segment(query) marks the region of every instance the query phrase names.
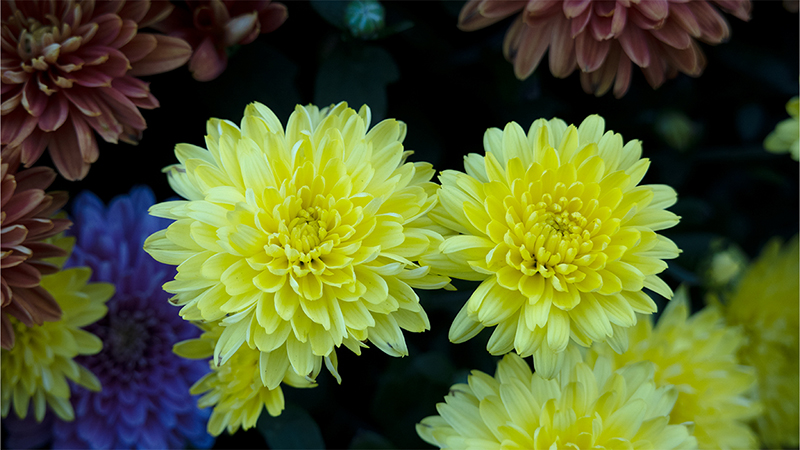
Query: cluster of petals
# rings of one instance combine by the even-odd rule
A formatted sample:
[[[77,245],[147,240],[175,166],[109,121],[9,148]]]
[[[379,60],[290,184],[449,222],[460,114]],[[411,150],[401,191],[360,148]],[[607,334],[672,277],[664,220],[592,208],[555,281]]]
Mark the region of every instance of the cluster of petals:
[[[40,286],[41,276],[57,272],[59,267],[45,260],[50,257],[67,256],[63,250],[45,240],[61,232],[72,224],[68,219],[50,217],[67,202],[67,194],[63,192],[45,192],[57,176],[51,168],[39,167],[18,171],[19,159],[5,154],[2,162],[0,192],[2,199],[2,229],[0,233],[1,252],[0,257],[2,309],[0,316],[0,341],[4,349],[13,348],[15,341],[14,329],[8,316],[12,316],[27,326],[40,325],[45,321],[57,321],[61,315],[60,308],[50,293]]]
[[[232,46],[250,44],[261,34],[272,32],[285,22],[288,16],[287,8],[283,4],[266,0],[186,0],[185,4],[178,5],[166,19],[152,26],[163,33],[183,39],[191,45],[193,52],[189,62],[189,69],[197,81],[209,81],[215,79],[226,69],[228,60],[227,50]]]
[[[97,354],[101,349],[103,344],[97,336],[83,329],[105,316],[107,309],[105,304],[114,293],[113,285],[106,283],[89,283],[92,271],[84,266],[62,270],[42,277],[41,286],[50,292],[62,310],[61,319],[29,328],[12,317],[11,322],[16,329],[17,342],[13,349],[0,351],[0,362],[3,368],[0,378],[2,391],[2,417],[7,417],[12,407],[17,417],[25,419],[32,404],[36,420],[42,422],[48,407],[62,420],[70,421],[74,419],[75,413],[70,400],[71,390],[70,382],[98,392],[101,388],[100,382],[94,374],[74,359],[80,355]],[[69,248],[61,238],[59,246]]]
[[[690,424],[670,424],[670,415],[678,396],[674,386],[657,386],[654,380],[654,368],[652,363],[644,361],[614,370],[609,359],[599,358],[592,363],[580,362],[580,355],[572,366],[563,370],[553,379],[544,378],[538,372],[534,373],[519,355],[511,353],[500,360],[495,377],[476,370],[468,377],[468,383],[453,385],[444,402],[437,404],[438,415],[426,417],[416,426],[417,432],[424,441],[441,448],[500,449],[529,449],[536,450],[573,448],[590,449],[688,449],[697,448],[697,440],[691,435]]]
[[[739,351],[740,361],[756,369],[757,383],[755,399],[763,405],[763,412],[755,421],[757,433],[764,448],[797,447],[800,442],[800,390],[797,381],[800,376],[799,348],[800,332],[800,282],[797,277],[800,272],[800,252],[797,235],[784,244],[778,237],[769,241],[758,258],[748,268],[736,288],[723,303],[726,317],[730,324],[742,327],[747,339]]]
[[[391,356],[404,356],[408,352],[402,330],[420,332],[429,328],[428,319],[413,288],[437,289],[448,284],[449,278],[433,274],[415,262],[423,254],[437,248],[443,239],[425,215],[436,204],[436,185],[430,181],[434,173],[430,164],[404,162],[410,152],[404,150],[405,124],[390,118],[370,129],[370,110],[364,105],[358,113],[343,103],[319,110],[316,106],[297,106],[284,128],[272,111],[257,102],[247,106],[240,128],[228,121],[213,119],[207,123],[206,149],[182,143],[175,147],[180,164],[166,168],[172,188],[187,200],[159,203],[150,209],[151,214],[176,221],[165,230],[154,233],[145,243],[145,250],[162,263],[178,265],[176,279],[165,284],[163,289],[176,295],[169,301],[182,307],[180,315],[190,321],[222,322],[223,330],[214,347],[214,365],[223,366],[242,347],[258,350],[279,375],[289,366],[298,376],[309,376],[323,360],[337,379],[335,349],[343,345],[358,355],[367,340]]]
[[[699,448],[753,449],[759,447],[758,440],[748,423],[761,414],[761,407],[748,396],[756,381],[754,368],[740,364],[737,354],[747,340],[741,328],[727,325],[719,308],[710,306],[691,316],[686,289],[682,287],[667,305],[654,328],[651,317],[640,317],[637,325],[628,329],[630,348],[625,353],[617,354],[604,344],[594,344],[586,354],[586,361],[590,363],[601,357],[610,359],[615,369],[643,361],[652,361],[655,366],[654,379],[658,387],[674,385],[678,393],[678,399],[670,415],[670,424],[693,423]]]
[[[669,299],[673,292],[657,275],[668,266],[663,260],[677,257],[680,251],[671,240],[655,232],[678,224],[679,217],[664,209],[676,203],[676,192],[667,185],[639,185],[649,166],[649,159],[642,159],[641,142],[634,140],[624,144],[621,135],[606,130],[603,118],[591,115],[576,128],[558,119],[534,121],[527,134],[513,121],[503,129],[489,128],[484,137],[485,156],[473,153],[464,158],[466,173],[450,170],[441,173],[440,204],[429,213],[429,218],[456,233],[445,238],[437,253],[427,255],[420,260],[435,272],[462,279],[482,281],[457,316],[450,329],[450,340],[457,343],[471,339],[485,327],[497,326],[487,344],[490,354],[501,355],[514,350],[523,357],[533,355],[537,372],[547,377],[553,375],[564,362],[563,353],[571,339],[586,348],[593,342],[606,341],[619,353],[628,348],[626,328],[636,324],[636,313],[649,314],[656,311],[656,305],[642,289],[647,288]]]
[[[649,84],[655,88],[679,72],[698,77],[705,68],[706,59],[696,40],[714,45],[724,41],[730,36],[730,27],[722,14],[711,3],[745,21],[749,20],[751,5],[750,0],[700,0],[696,1],[674,0],[527,0],[471,0],[462,8],[459,18],[459,28],[468,31],[480,29],[519,12],[505,37],[503,49],[506,58],[513,63],[515,75],[520,79],[529,78],[549,48],[549,68],[554,77],[564,78],[580,67],[582,88],[600,97],[612,88],[617,99],[626,93],[630,84],[633,63],[641,68]]]
[[[189,44],[177,38],[138,31],[164,18],[173,10],[170,2],[152,1],[37,0],[21,1],[2,1],[2,60],[0,67],[3,124],[1,142],[4,147],[19,148],[22,163],[30,167],[47,149],[59,173],[69,180],[82,179],[99,156],[95,132],[107,142],[137,143],[147,125],[138,108],[151,109],[159,105],[146,83],[135,77],[164,72],[183,65],[192,53]]]
[[[283,391],[280,386],[282,382],[296,388],[308,388],[317,386],[314,379],[321,370],[321,360],[317,361],[310,374],[303,376],[297,374],[286,364],[275,363],[281,357],[286,360],[285,347],[273,352],[263,352],[243,346],[226,364],[219,366],[209,359],[210,372],[197,381],[189,390],[192,395],[203,394],[198,401],[198,407],[203,408],[213,407],[207,426],[208,433],[218,437],[224,430],[233,435],[239,428],[248,429],[254,427],[263,409],[266,408],[270,416],[279,416],[285,407]],[[174,350],[177,355],[190,359],[206,359],[212,356],[217,342],[223,330],[220,324],[199,324],[204,331],[200,338],[183,341],[175,345]]]
[[[183,448],[188,445],[194,448],[209,448],[215,440],[204,430],[210,411],[196,408],[196,400],[189,392],[190,386],[209,371],[206,362],[183,359],[172,352],[175,343],[201,335],[196,326],[181,319],[167,300],[169,296],[162,288],[163,283],[175,277],[175,268],[157,262],[144,252],[142,246],[147,236],[165,226],[168,221],[148,215],[148,208],[155,203],[155,196],[149,188],[140,186],[132,189],[130,193],[116,197],[107,205],[91,192],[83,192],[74,198],[70,215],[74,223],[68,233],[75,236],[75,246],[65,267],[89,267],[92,271],[91,281],[112,283],[116,289],[113,297],[107,303],[108,313],[84,329],[102,340],[103,348],[97,354],[80,356],[76,360],[98,378],[104,389],[98,392],[84,389],[74,389],[71,400],[76,412],[75,420],[70,422],[57,420],[52,427],[53,448]]]

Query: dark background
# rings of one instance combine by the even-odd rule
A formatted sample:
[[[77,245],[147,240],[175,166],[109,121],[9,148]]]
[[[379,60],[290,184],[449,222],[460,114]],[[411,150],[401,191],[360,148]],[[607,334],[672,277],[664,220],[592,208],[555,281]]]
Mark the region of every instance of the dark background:
[[[652,164],[644,183],[668,183],[679,192],[679,202],[671,209],[683,218],[679,225],[662,233],[675,241],[684,252],[662,276],[673,288],[684,282],[690,286],[696,308],[701,307],[705,289],[704,269],[714,245],[735,243],[752,259],[771,236],[790,237],[798,232],[798,164],[786,155],[767,154],[761,143],[778,122],[788,117],[784,104],[798,92],[798,15],[785,10],[781,1],[754,1],[750,23],[727,15],[732,30],[731,41],[715,47],[701,44],[709,62],[705,73],[696,79],[681,75],[654,91],[635,68],[629,92],[620,101],[609,94],[599,99],[582,91],[577,71],[564,80],[551,76],[545,59],[528,81],[514,79],[512,67],[502,56],[501,44],[510,19],[470,34],[455,28],[461,1],[384,2],[387,26],[405,30],[374,40],[362,40],[335,26],[337,3],[287,2],[289,17],[282,27],[233,52],[228,68],[216,81],[197,83],[185,68],[147,78],[162,107],[144,113],[148,127],[139,146],[100,142],[100,157],[83,181],[68,182],[59,177],[53,188],[69,191],[72,197],[88,188],[107,201],[141,183],[153,188],[160,202],[173,195],[160,168],[177,162],[172,150],[180,142],[204,145],[205,122],[210,116],[239,121],[248,102],[259,101],[270,107],[285,124],[296,103],[325,105],[345,99],[356,109],[366,101],[373,109],[373,125],[386,116],[407,122],[406,148],[416,152],[412,159],[431,161],[438,170],[461,169],[464,154],[482,151],[483,131],[516,120],[525,130],[535,118],[561,117],[568,123],[578,123],[595,112],[606,118],[606,127],[622,134],[625,140],[640,139]],[[466,344],[451,345],[446,337],[449,324],[475,285],[459,282],[459,292],[420,292],[421,301],[431,319],[432,330],[422,334],[406,333],[410,356],[396,360],[371,347],[358,358],[345,349],[338,351],[341,386],[323,368],[317,389],[303,390],[284,387],[288,411],[273,420],[264,410],[258,428],[218,437],[216,448],[264,448],[263,431],[276,446],[310,445],[319,438],[313,431],[315,421],[328,448],[427,447],[414,431],[414,424],[435,410],[453,383],[465,381],[468,370],[479,369],[493,374],[496,362],[484,349],[491,329]],[[39,164],[51,164],[45,156]]]

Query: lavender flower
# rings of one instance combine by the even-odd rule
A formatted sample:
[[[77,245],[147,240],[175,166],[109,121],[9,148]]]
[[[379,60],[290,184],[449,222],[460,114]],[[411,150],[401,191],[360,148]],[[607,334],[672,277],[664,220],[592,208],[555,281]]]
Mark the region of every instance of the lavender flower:
[[[76,388],[73,402],[76,418],[74,422],[55,421],[53,448],[182,448],[188,444],[201,448],[211,447],[214,440],[204,429],[210,411],[196,409],[196,400],[189,393],[189,387],[209,369],[205,362],[180,358],[171,351],[174,343],[199,336],[199,329],[180,318],[176,309],[168,303],[162,284],[174,277],[174,268],[156,262],[141,249],[146,236],[164,227],[161,220],[148,215],[147,210],[156,200],[148,187],[136,187],[129,194],[113,199],[107,208],[93,193],[84,192],[76,198],[72,209],[75,226],[70,231],[76,238],[76,245],[68,266],[90,266],[93,271],[93,281],[112,282],[116,287],[116,294],[108,303],[108,315],[87,329],[104,340],[102,352],[79,361],[100,378],[103,388],[99,393]]]

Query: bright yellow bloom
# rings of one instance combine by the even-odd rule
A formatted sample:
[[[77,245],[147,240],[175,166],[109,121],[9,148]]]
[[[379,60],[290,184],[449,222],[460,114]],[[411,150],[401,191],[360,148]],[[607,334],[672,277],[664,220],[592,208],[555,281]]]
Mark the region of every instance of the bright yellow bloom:
[[[800,414],[798,380],[800,376],[799,349],[800,283],[797,278],[800,271],[798,240],[797,235],[782,247],[780,240],[774,239],[767,244],[758,259],[751,263],[732,296],[724,305],[726,317],[731,325],[741,325],[748,339],[739,352],[739,358],[745,364],[755,367],[758,381],[756,399],[762,403],[765,412],[756,421],[756,430],[765,448],[798,447],[800,431]]]
[[[641,143],[635,139],[624,145],[621,135],[606,131],[603,118],[591,115],[577,128],[558,119],[534,121],[527,134],[513,121],[503,129],[489,128],[484,137],[485,157],[474,153],[465,158],[466,173],[445,170],[441,175],[440,206],[430,213],[432,219],[461,235],[447,237],[440,247],[441,252],[422,259],[438,272],[457,278],[483,281],[457,316],[450,330],[450,341],[462,342],[476,335],[483,328],[497,325],[486,348],[495,356],[514,350],[522,356],[534,355],[535,370],[546,377],[553,376],[563,362],[563,352],[570,339],[586,347],[594,341],[606,341],[619,353],[626,349],[624,328],[636,324],[636,313],[652,314],[658,307],[642,290],[644,286],[669,299],[673,292],[657,275],[668,266],[662,259],[676,258],[680,251],[673,242],[655,232],[675,225],[680,217],[664,209],[676,202],[676,193],[669,185],[639,185],[649,166],[649,159],[641,159]]]
[[[765,139],[763,144],[765,149],[773,153],[790,153],[791,157],[797,161],[800,156],[800,97],[793,97],[786,105],[786,110],[791,117],[782,121],[776,125],[776,127]]]
[[[231,435],[241,427],[245,429],[253,428],[265,406],[271,416],[278,416],[284,408],[284,397],[280,385],[282,381],[293,387],[302,388],[317,386],[313,380],[321,369],[321,365],[316,365],[308,377],[302,377],[290,370],[285,346],[273,352],[262,352],[243,346],[223,366],[217,366],[213,360],[209,360],[211,371],[195,383],[190,390],[191,395],[205,394],[198,401],[198,407],[203,408],[214,406],[206,430],[216,437],[226,429]],[[217,342],[223,331],[223,326],[204,324],[200,326],[206,331],[199,338],[183,341],[174,346],[174,352],[180,356],[192,359],[203,359],[211,357]]]
[[[74,411],[70,401],[70,389],[67,379],[94,391],[99,391],[101,387],[99,380],[87,369],[74,361],[75,356],[97,354],[102,348],[102,342],[97,336],[82,329],[105,316],[108,308],[104,305],[114,293],[113,285],[106,283],[87,283],[91,276],[91,270],[85,267],[67,269],[42,277],[40,285],[51,294],[63,311],[61,319],[55,322],[45,322],[41,325],[28,327],[14,318],[10,318],[16,332],[16,343],[13,349],[1,351],[2,417],[7,417],[12,404],[18,417],[25,418],[32,399],[36,421],[43,421],[47,405],[62,420],[70,421],[74,419]],[[50,242],[65,248],[64,239],[56,239]],[[63,258],[59,258],[59,265],[63,264]]]
[[[613,371],[609,360],[600,357],[593,365],[576,360],[570,369],[565,368],[553,379],[545,379],[538,372],[533,374],[522,358],[512,353],[500,360],[495,378],[476,370],[468,377],[468,384],[455,384],[443,403],[436,404],[439,415],[425,418],[416,427],[418,434],[427,442],[440,448],[511,449],[655,449],[697,448],[697,442],[691,434],[690,424],[668,424],[669,416],[677,397],[677,390],[671,386],[658,387],[653,381],[653,363],[641,362]]]
[[[187,144],[178,144],[175,151],[180,164],[166,168],[172,188],[189,201],[164,202],[151,207],[152,215],[176,220],[166,229],[154,234],[145,242],[145,249],[159,262],[179,265],[176,279],[165,284],[164,289],[176,295],[170,301],[183,306],[180,313],[186,320],[220,322],[225,327],[214,349],[214,361],[223,366],[246,341],[250,348],[269,353],[284,346],[295,374],[307,376],[325,357],[327,366],[341,344],[358,354],[366,339],[393,357],[408,354],[402,329],[418,333],[429,328],[428,319],[412,287],[433,289],[445,286],[450,280],[414,263],[420,255],[437,247],[443,239],[425,215],[436,202],[436,185],[429,181],[435,173],[429,163],[405,163],[410,152],[404,151],[405,124],[389,118],[369,130],[370,110],[364,105],[358,113],[343,103],[320,110],[316,106],[297,107],[284,128],[270,109],[256,102],[247,106],[240,129],[230,122],[212,118],[207,124],[206,149]]]
[[[650,317],[640,317],[637,325],[628,329],[630,348],[623,354],[615,354],[607,344],[596,344],[587,352],[587,361],[592,362],[599,357],[612,359],[614,369],[642,361],[652,361],[655,366],[654,378],[657,386],[674,385],[678,393],[678,399],[670,415],[670,423],[695,422],[694,435],[697,439],[699,448],[709,449],[758,448],[757,438],[747,423],[759,415],[760,407],[746,397],[755,383],[755,369],[738,363],[737,353],[746,339],[740,327],[731,327],[726,324],[719,308],[710,306],[691,316],[685,289],[680,289],[668,305],[654,328]]]

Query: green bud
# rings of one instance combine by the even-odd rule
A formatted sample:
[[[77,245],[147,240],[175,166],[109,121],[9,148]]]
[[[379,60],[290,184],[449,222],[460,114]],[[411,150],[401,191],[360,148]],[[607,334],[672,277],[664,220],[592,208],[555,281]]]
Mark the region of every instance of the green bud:
[[[376,0],[352,0],[347,6],[345,14],[345,22],[352,35],[364,39],[371,39],[375,37],[380,30],[384,28],[385,12],[384,7]]]

